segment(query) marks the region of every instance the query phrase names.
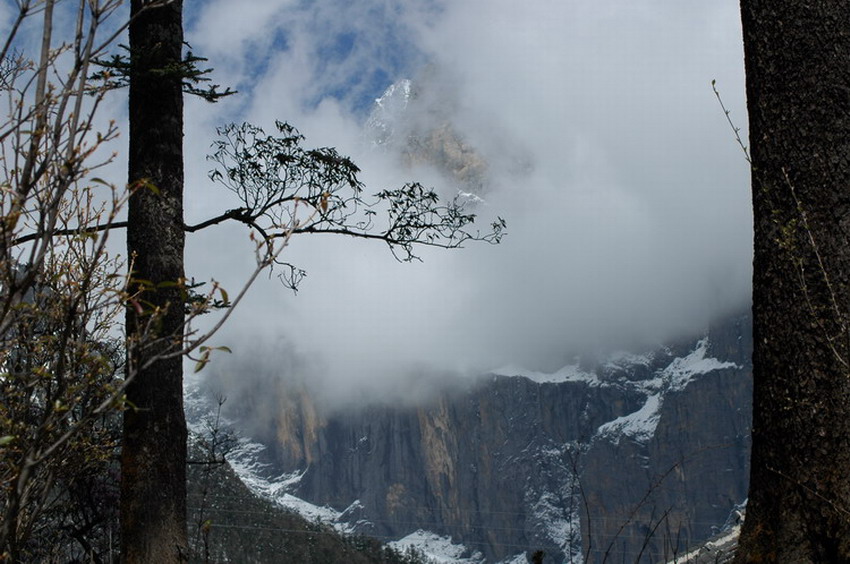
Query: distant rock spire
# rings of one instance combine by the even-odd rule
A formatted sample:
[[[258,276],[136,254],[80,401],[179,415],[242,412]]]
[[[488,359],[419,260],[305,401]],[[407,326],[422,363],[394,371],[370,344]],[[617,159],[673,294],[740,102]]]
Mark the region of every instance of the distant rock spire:
[[[376,99],[374,107],[366,123],[367,134],[376,146],[385,150],[397,152],[402,162],[409,167],[424,165],[432,166],[454,183],[458,194],[473,203],[480,202],[487,183],[488,163],[482,154],[464,138],[452,122],[451,112],[452,100],[444,100],[438,95],[420,95],[420,86],[409,79],[402,79],[390,85],[380,97]]]

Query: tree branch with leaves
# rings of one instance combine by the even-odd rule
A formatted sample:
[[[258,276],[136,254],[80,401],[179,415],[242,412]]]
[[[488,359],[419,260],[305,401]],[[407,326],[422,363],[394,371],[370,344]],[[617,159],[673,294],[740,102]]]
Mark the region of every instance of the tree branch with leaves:
[[[0,54],[0,328],[0,559],[16,562],[71,556],[84,560],[112,559],[116,540],[94,514],[67,528],[69,514],[82,515],[80,489],[84,476],[115,475],[118,450],[125,459],[122,508],[134,503],[144,513],[165,490],[164,481],[180,482],[185,461],[185,426],[182,422],[182,360],[188,356],[201,370],[217,349],[210,341],[262,273],[282,264],[284,284],[295,288],[304,272],[282,260],[291,237],[303,234],[335,234],[385,243],[399,261],[416,260],[417,245],[456,248],[470,241],[500,242],[506,223],[498,218],[485,233],[472,229],[475,217],[457,200],[443,204],[435,192],[416,183],[366,196],[357,165],[331,148],[304,149],[304,138],[294,127],[278,122],[273,136],[250,124],[225,126],[213,147],[211,179],[237,195],[241,205],[195,225],[185,225],[182,214],[182,172],[168,185],[161,176],[182,168],[182,95],[187,92],[211,101],[232,93],[209,82],[202,58],[184,51],[182,37],[164,59],[158,45],[142,50],[138,41],[154,32],[172,40],[182,28],[180,0],[132,1],[130,19],[114,25],[122,0],[84,0],[73,9],[73,29],[58,26],[54,10],[62,0],[21,0]],[[204,294],[182,270],[182,236],[232,220],[250,229],[256,262],[240,287],[229,294],[214,281]],[[114,159],[119,126],[99,117],[106,95],[127,84],[135,100],[164,106],[155,86],[167,83],[175,102],[157,119],[130,111],[130,163],[138,163],[138,153],[165,139],[157,128],[169,121],[168,148],[145,156],[126,183],[102,179]],[[183,530],[165,550],[177,562],[185,556],[185,492],[177,485],[166,501],[176,500],[168,522]],[[126,421],[144,422],[132,432],[144,438],[149,429],[167,429],[143,450],[114,434],[116,417],[123,414]],[[150,265],[168,259],[160,250],[142,247],[154,239],[172,252],[176,268],[151,274]],[[25,21],[42,18],[38,50],[29,52]],[[170,424],[164,424],[158,396],[145,394],[167,382]],[[112,252],[109,242],[126,229],[132,244],[125,258]],[[155,561],[142,545],[125,546],[125,561]],[[128,55],[114,56],[116,39],[132,26]],[[195,320],[214,311],[220,315],[209,329],[195,329]],[[126,518],[125,532],[136,533],[151,520]],[[164,466],[169,476],[143,475],[142,469]],[[166,452],[179,454],[165,466],[160,458]],[[169,230],[155,231],[156,223],[168,223]],[[136,488],[145,479],[149,488]]]

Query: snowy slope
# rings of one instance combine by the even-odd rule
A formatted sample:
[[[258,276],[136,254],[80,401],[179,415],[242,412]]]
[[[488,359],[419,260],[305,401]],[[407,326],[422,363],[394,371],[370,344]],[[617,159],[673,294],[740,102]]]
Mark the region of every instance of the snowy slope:
[[[681,391],[697,377],[716,370],[741,368],[735,363],[706,357],[709,341],[707,337],[698,342],[694,350],[688,356],[673,359],[667,366],[654,373],[652,378],[635,383],[635,387],[646,393],[646,401],[639,410],[618,418],[599,427],[597,435],[616,441],[622,436],[630,437],[635,440],[645,442],[654,435],[659,419],[665,395],[671,392]],[[622,369],[632,363],[647,364],[647,356],[626,357],[618,354],[617,360],[606,363],[607,367],[617,366]]]

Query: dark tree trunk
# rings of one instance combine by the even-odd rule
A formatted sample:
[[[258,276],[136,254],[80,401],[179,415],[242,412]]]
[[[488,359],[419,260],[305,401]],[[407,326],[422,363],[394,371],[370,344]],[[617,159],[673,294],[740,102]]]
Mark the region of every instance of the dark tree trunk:
[[[754,339],[754,404],[752,464],[749,503],[736,562],[821,563],[850,562],[850,389],[848,313],[850,309],[850,75],[850,3],[846,0],[741,0],[752,164],[755,244],[753,289]]]
[[[182,80],[173,64],[182,58],[182,1],[176,0],[162,7],[141,11],[144,0],[131,0],[131,12],[134,19],[130,26],[131,71],[129,101],[129,183],[148,183],[155,188],[143,187],[136,190],[129,203],[128,228],[128,251],[133,260],[133,278],[153,282],[176,282],[183,279],[183,119]],[[129,563],[168,563],[185,561],[187,554],[185,466],[186,458],[186,431],[182,395],[182,357],[174,357],[157,361],[136,373],[127,390],[127,398],[131,407],[125,412],[122,453],[121,518],[122,561]],[[156,345],[136,352],[127,359],[131,367],[139,367],[158,356],[176,350],[181,339],[184,317],[181,291],[172,285],[144,292],[143,299],[151,303],[143,307],[163,308],[165,312],[155,327]],[[149,319],[129,307],[127,315],[127,332],[131,339]]]

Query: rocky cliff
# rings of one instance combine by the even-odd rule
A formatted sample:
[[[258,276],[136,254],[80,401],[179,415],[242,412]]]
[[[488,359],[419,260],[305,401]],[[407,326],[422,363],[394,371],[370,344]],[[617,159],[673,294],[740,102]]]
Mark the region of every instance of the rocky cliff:
[[[392,540],[429,530],[467,548],[457,559],[521,562],[536,549],[546,551],[547,562],[626,561],[656,562],[683,552],[688,545],[715,534],[733,508],[746,497],[751,384],[749,316],[740,314],[718,324],[705,334],[643,355],[619,354],[601,361],[584,361],[549,375],[507,368],[441,392],[421,405],[376,405],[344,411],[324,411],[302,387],[282,382],[263,385],[264,402],[276,405],[273,419],[252,437],[266,445],[267,476],[286,475],[286,491],[314,504],[334,508],[352,530]],[[231,406],[231,417],[245,416],[245,404]]]

